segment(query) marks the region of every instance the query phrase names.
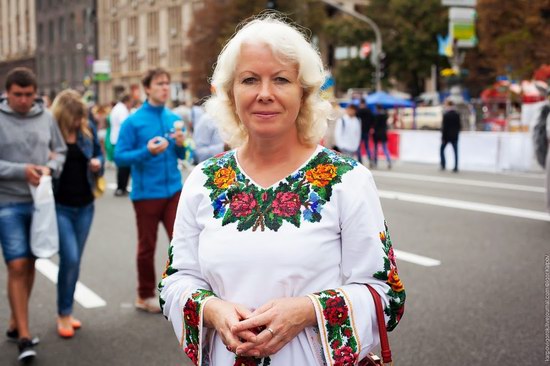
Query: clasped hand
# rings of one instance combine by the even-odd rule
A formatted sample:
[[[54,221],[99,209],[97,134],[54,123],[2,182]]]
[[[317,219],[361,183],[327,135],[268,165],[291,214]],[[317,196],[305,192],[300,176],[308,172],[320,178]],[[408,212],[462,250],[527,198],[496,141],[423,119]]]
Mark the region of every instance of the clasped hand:
[[[207,302],[204,311],[205,326],[215,328],[228,350],[241,356],[266,357],[276,353],[302,331],[305,327],[316,325],[315,311],[311,302],[307,297],[278,298],[268,302],[252,312],[242,305],[224,301],[216,298]]]

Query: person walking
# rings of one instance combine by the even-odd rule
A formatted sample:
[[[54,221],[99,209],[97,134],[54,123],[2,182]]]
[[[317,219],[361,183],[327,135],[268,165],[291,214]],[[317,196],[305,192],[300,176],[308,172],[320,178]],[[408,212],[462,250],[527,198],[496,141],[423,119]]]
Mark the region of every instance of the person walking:
[[[446,160],[444,150],[448,143],[451,143],[454,153],[454,165],[453,172],[458,172],[458,140],[461,127],[460,116],[454,107],[454,103],[448,98],[445,103],[446,109],[443,118],[441,130],[442,132],[442,141],[440,149],[440,162],[441,170],[446,170]]]
[[[339,152],[349,156],[355,156],[360,145],[361,137],[361,123],[356,115],[357,111],[357,106],[351,103],[346,106],[344,115],[336,121],[335,130],[335,143]]]
[[[372,167],[377,169],[378,155],[378,147],[381,143],[384,154],[386,158],[387,164],[388,169],[391,169],[392,165],[391,158],[388,148],[387,144],[388,138],[387,134],[388,126],[387,119],[388,121],[388,116],[385,110],[381,105],[376,105],[376,111],[375,120],[373,136],[374,147],[373,156],[373,162]]]
[[[199,122],[195,126],[193,137],[195,144],[195,153],[198,164],[199,163],[224,151],[225,145],[219,134],[217,123],[208,113],[204,113],[201,117]]]
[[[29,302],[35,274],[35,260],[30,247],[30,228],[34,205],[29,185],[38,186],[41,175],[51,175],[55,178],[60,175],[67,149],[56,123],[49,111],[45,109],[42,100],[36,98],[37,85],[36,76],[29,68],[16,68],[7,73],[5,86],[7,98],[0,101],[0,242],[8,273],[7,290],[11,312],[9,324],[6,334],[9,340],[18,342],[20,361],[36,357],[36,351],[33,347],[38,343],[38,339],[32,337],[29,328]]]
[[[113,108],[109,116],[110,128],[110,142],[114,149],[116,149],[116,145],[118,141],[121,126],[130,114],[130,110],[132,106],[132,101],[129,94],[124,94]],[[118,197],[122,196],[126,196],[128,192],[127,188],[130,175],[130,167],[117,165],[117,188],[115,191],[114,195]]]
[[[182,130],[174,128],[175,121],[181,123],[180,117],[165,107],[170,91],[170,74],[162,68],[148,70],[141,81],[147,95],[147,99],[135,113],[129,116],[122,125],[115,151],[115,161],[117,165],[131,167],[132,189],[130,196],[135,211],[138,236],[137,261],[138,283],[138,296],[135,302],[136,308],[153,313],[159,313],[160,309],[156,296],[154,257],[156,246],[158,226],[161,221],[171,241],[177,205],[182,187],[182,179],[178,166],[178,159],[184,159],[186,150],[184,142],[185,136]]]
[[[166,270],[159,286],[165,316],[171,322],[180,346],[195,365],[269,365],[273,366],[332,365],[357,365],[378,343],[379,336],[373,297],[366,285],[372,286],[382,299],[386,313],[386,329],[395,328],[404,311],[405,289],[399,277],[393,249],[372,175],[369,170],[350,157],[339,154],[318,144],[324,133],[331,106],[319,96],[326,75],[319,54],[300,31],[269,13],[246,23],[229,41],[218,58],[212,79],[217,91],[206,103],[206,109],[220,124],[222,134],[235,149],[207,160],[196,167],[186,181],[179,206]]]
[[[369,144],[370,140],[371,130],[374,124],[374,115],[370,109],[368,108],[364,98],[361,98],[359,104],[359,108],[357,112],[357,116],[361,122],[361,140],[365,148],[367,156],[369,163],[372,163],[372,158]],[[361,146],[357,151],[357,160],[362,163],[362,157]]]
[[[64,90],[56,96],[51,109],[68,149],[66,160],[61,176],[54,181],[57,219],[59,231],[59,268],[57,286],[57,307],[58,311],[57,326],[57,333],[64,338],[71,338],[82,325],[80,321],[72,316],[73,310],[74,294],[80,271],[80,265],[86,241],[92,224],[94,213],[94,199],[93,190],[97,177],[103,175],[104,160],[95,125],[87,119],[86,107],[80,94],[73,90]]]

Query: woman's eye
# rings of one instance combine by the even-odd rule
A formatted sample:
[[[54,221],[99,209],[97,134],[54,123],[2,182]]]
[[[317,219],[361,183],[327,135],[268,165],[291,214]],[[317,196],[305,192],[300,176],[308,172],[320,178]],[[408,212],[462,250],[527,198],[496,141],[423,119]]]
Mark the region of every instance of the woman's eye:
[[[244,84],[252,84],[254,83],[256,79],[253,77],[248,77],[242,80],[243,85]]]
[[[276,77],[275,80],[277,83],[288,83],[289,81],[289,80],[283,77]]]

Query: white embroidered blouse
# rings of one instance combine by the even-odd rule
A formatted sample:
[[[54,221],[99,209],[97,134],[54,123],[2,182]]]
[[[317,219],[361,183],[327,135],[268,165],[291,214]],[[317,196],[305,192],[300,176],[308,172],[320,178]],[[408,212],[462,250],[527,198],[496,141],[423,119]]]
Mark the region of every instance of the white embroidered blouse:
[[[373,297],[364,284],[371,284],[382,297],[388,331],[396,326],[404,310],[405,292],[397,273],[396,263],[373,177],[367,169],[353,160],[318,145],[311,158],[292,174],[266,189],[255,183],[240,167],[234,151],[219,155],[198,165],[189,176],[183,189],[176,218],[166,271],[159,286],[164,315],[171,321],[182,348],[195,365],[283,366],[294,365],[356,365],[379,341]],[[252,310],[272,299],[284,297],[309,296],[315,306],[318,326],[306,329],[275,354],[265,358],[239,357],[228,351],[214,330],[202,326],[202,310],[205,303],[214,296],[247,306]]]

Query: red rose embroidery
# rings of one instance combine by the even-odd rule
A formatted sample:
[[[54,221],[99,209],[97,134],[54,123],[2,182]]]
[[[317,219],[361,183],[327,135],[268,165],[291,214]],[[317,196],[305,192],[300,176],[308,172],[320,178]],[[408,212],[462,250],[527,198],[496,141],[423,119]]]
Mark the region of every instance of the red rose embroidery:
[[[234,195],[230,203],[230,208],[233,213],[236,217],[242,217],[247,216],[251,214],[253,209],[258,205],[256,201],[251,193],[247,193],[241,192],[243,193],[238,193]]]
[[[198,327],[199,323],[199,318],[197,308],[197,304],[194,300],[188,299],[184,307],[184,317],[186,324],[187,327]]]
[[[280,216],[286,217],[290,217],[295,215],[299,210],[301,203],[299,197],[296,193],[290,192],[278,192],[272,204],[273,213]]]
[[[235,361],[234,366],[257,366],[257,363],[253,357],[239,357],[241,356],[237,357]]]
[[[339,340],[334,340],[331,344],[331,348],[334,349],[336,349],[341,346],[339,345],[341,344]]]
[[[189,358],[190,358],[193,363],[193,364],[198,365],[198,348],[196,344],[190,343],[184,350],[184,351]]]
[[[341,325],[348,319],[348,309],[345,303],[342,299],[338,298],[329,298],[326,303],[326,307],[323,312],[326,319],[330,326]]]
[[[355,365],[355,363],[357,359],[357,354],[353,352],[352,348],[348,346],[345,346],[335,350],[334,355],[334,362],[335,360],[334,366],[346,366]]]
[[[351,338],[352,334],[352,333],[351,329],[347,328],[345,329],[344,329],[343,333],[347,338]]]
[[[393,267],[397,267],[395,256],[395,254],[393,248],[394,247],[390,247],[389,251],[388,252],[388,257],[390,262]]]

